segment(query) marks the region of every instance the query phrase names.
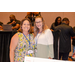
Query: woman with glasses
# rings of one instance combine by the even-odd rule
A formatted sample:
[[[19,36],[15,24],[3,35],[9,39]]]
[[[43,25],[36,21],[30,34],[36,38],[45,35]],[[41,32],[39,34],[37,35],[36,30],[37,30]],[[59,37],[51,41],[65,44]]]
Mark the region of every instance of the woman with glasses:
[[[41,16],[37,16],[35,19],[34,29],[35,43],[36,44],[35,55],[36,57],[45,58],[50,58],[48,59],[54,58],[53,44],[53,36],[51,30],[46,26],[42,17]]]

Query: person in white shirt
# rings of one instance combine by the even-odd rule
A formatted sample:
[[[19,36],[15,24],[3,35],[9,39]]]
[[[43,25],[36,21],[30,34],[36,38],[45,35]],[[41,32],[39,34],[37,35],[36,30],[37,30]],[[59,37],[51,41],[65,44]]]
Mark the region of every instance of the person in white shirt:
[[[53,35],[51,31],[47,26],[46,24],[45,26],[45,23],[42,17],[41,16],[37,16],[35,19],[34,30],[35,41],[36,47],[35,53],[35,57],[46,58],[50,58],[48,59],[54,58],[54,54],[53,45]]]

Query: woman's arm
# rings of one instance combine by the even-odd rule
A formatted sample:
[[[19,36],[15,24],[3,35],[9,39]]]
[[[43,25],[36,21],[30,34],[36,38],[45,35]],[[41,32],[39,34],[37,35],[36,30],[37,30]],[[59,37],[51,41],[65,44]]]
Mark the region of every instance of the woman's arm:
[[[54,54],[53,43],[53,35],[50,29],[48,29],[46,33],[46,37],[48,46],[48,54],[49,52],[48,56],[49,60],[51,58],[54,58]]]
[[[10,62],[14,62],[14,50],[15,50],[18,43],[18,34],[17,33],[11,38],[10,47]]]
[[[49,59],[54,58],[54,55],[53,44],[52,45],[48,45],[49,49],[49,57],[48,55]]]

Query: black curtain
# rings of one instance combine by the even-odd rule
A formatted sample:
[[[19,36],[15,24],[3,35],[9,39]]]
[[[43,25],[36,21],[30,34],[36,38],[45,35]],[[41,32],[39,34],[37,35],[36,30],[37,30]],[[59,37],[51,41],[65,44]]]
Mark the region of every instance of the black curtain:
[[[9,51],[9,49],[11,37],[17,32],[7,31],[0,31],[0,62],[9,62],[10,61],[9,56],[10,49]]]

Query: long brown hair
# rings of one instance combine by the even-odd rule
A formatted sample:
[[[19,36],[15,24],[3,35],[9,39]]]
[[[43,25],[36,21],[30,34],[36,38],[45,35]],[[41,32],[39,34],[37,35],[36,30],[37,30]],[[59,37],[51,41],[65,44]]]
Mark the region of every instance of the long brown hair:
[[[23,32],[22,27],[24,21],[27,20],[29,21],[30,25],[29,34],[30,34],[32,30],[31,26],[32,28],[32,24],[30,20],[31,19],[25,18],[21,21],[20,28],[22,33]]]
[[[43,24],[42,28],[42,32],[44,32],[47,28],[48,30],[48,26],[46,25],[45,24],[44,20],[42,16],[38,16],[34,19],[39,18],[43,19],[42,20],[42,24]],[[34,36],[36,36],[38,34],[39,30],[37,27],[35,21],[34,24]]]

